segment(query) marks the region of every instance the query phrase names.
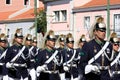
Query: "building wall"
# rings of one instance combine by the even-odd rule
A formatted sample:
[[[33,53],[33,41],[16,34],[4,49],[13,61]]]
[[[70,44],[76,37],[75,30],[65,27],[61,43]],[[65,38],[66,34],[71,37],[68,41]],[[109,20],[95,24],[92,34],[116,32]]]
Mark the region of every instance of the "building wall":
[[[28,7],[24,5],[24,0],[11,0],[11,4],[6,4],[6,0],[0,0],[0,12],[3,12],[12,11],[18,10]],[[39,6],[41,7],[45,6],[44,5],[41,1],[37,0],[38,6],[39,8]],[[33,9],[34,7],[34,0],[29,0],[30,1],[30,5]]]
[[[0,0],[0,12],[5,12],[10,11],[19,10],[23,8],[24,8],[24,4],[23,1],[25,0],[11,0],[11,4],[6,4],[6,0]]]
[[[0,33],[5,33],[6,32],[5,28],[5,24],[0,24]]]
[[[70,22],[71,18],[70,20],[71,11],[70,13],[71,9],[70,0],[65,0],[67,1],[56,1],[47,3],[47,21],[48,25],[47,23],[48,29],[49,31],[50,29],[54,30],[57,34],[62,33],[64,34],[64,31],[66,34],[66,31],[70,32],[71,30],[70,29],[71,27]],[[61,10],[67,10],[67,21],[65,22],[54,22],[54,16],[53,12],[56,11],[60,11]]]
[[[95,11],[93,12],[87,12],[75,13],[76,17],[75,19],[76,21],[75,26],[76,30],[76,34],[78,34],[76,38],[76,40],[78,40],[80,36],[80,35],[85,34],[87,38],[88,39],[89,39],[90,29],[85,28],[84,25],[84,17],[89,16],[90,16],[90,27],[92,27],[92,26],[95,22],[95,16],[100,16],[104,17],[104,21],[105,21],[107,27],[107,11]],[[114,30],[114,14],[120,14],[120,10],[111,10],[110,13],[110,26],[111,34]]]
[[[19,22],[17,23],[10,23],[6,24],[6,31],[9,36],[8,38],[10,43],[12,43],[12,39],[13,40],[16,29],[21,28],[22,28],[23,34],[25,37],[27,33],[28,35],[28,33],[33,35],[34,37],[35,35],[35,30],[30,30],[30,26],[31,28],[33,26],[33,22]],[[8,31],[9,28],[9,33]]]

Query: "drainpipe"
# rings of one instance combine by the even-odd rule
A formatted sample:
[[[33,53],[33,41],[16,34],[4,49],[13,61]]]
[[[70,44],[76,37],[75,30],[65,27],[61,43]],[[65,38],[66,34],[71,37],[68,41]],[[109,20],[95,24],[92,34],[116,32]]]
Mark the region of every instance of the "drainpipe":
[[[35,24],[34,22],[35,28],[35,34],[37,37],[37,0],[34,0],[34,8],[35,20]]]
[[[110,34],[110,0],[107,0],[107,40],[109,38]]]

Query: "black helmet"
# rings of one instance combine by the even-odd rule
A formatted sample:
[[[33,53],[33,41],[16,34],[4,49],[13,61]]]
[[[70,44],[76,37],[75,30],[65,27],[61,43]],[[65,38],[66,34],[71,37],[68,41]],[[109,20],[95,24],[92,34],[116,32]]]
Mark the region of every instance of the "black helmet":
[[[3,32],[0,36],[0,42],[2,42],[6,43],[7,42],[7,38]]]
[[[28,41],[32,41],[32,35],[31,34],[27,34],[26,39]]]
[[[23,35],[21,29],[17,29],[15,35],[14,34],[15,38],[23,38]]]
[[[33,37],[33,41],[32,39],[33,43],[37,43],[37,37]]]
[[[66,38],[66,43],[74,43],[74,39],[71,33],[69,33]]]

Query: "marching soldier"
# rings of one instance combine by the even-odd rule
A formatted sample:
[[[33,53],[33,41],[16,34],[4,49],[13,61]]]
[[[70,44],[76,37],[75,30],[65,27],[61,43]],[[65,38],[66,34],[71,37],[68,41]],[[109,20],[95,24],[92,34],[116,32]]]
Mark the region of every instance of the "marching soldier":
[[[21,29],[17,29],[15,35],[14,36],[13,45],[12,46],[8,48],[5,59],[6,63],[6,68],[7,66],[8,72],[9,80],[16,80],[16,79],[20,80],[20,79],[24,80],[28,80],[28,76],[27,65],[29,61],[29,53],[28,55],[29,51],[27,47],[26,49],[26,47],[22,45],[23,41],[23,37]]]
[[[62,52],[63,56],[63,63],[64,61],[63,66],[64,71],[65,69],[65,74],[66,80],[70,80],[68,79],[72,80],[70,79],[74,80],[78,80],[78,59],[79,61],[78,57],[78,53],[77,55],[76,50],[74,50],[73,45],[74,45],[74,41],[73,37],[71,33],[68,33],[66,39],[66,50],[65,48]]]
[[[61,64],[59,68],[59,71],[61,80],[65,80],[65,71],[63,69],[63,57],[62,52],[65,48],[66,44],[65,46],[65,35],[61,34],[58,39],[58,43],[59,45],[58,50],[61,54],[62,58],[61,56],[62,60],[61,58]]]
[[[40,73],[38,80],[60,80],[59,73],[58,75],[59,70],[58,72],[59,68],[58,70],[59,63],[58,65],[60,58],[60,56],[58,52],[54,47],[55,47],[55,43],[56,39],[53,31],[51,29],[46,36],[45,41],[44,47],[43,50],[40,51],[40,54],[39,52],[36,58],[36,64],[37,68],[36,69],[37,73]]]
[[[100,16],[97,20],[96,25],[95,23],[93,31],[94,35],[94,39],[90,40],[92,41],[87,42],[83,45],[82,52],[85,54],[81,56],[80,62],[81,70],[84,70],[84,76],[86,79],[87,80],[111,80],[109,74],[108,69],[109,71],[109,68],[112,50],[112,45],[105,41],[104,38],[105,40],[106,31],[106,27],[104,21],[105,20],[101,17]]]
[[[31,34],[27,34],[25,38],[25,40],[24,44],[29,50],[29,54],[30,60],[28,68],[29,75],[28,79],[29,77],[29,80],[36,80],[36,76],[35,67],[35,59],[34,55],[36,54],[36,48],[31,44],[33,44],[32,35]]]
[[[3,33],[1,34],[0,35],[0,80],[6,80],[7,80],[8,76],[7,78],[7,69],[6,68],[4,59],[6,55],[7,47],[8,42],[7,39],[6,35]],[[3,76],[3,79],[2,78]]]
[[[82,49],[83,45],[87,42],[84,34],[82,35],[81,35],[80,39],[79,39],[77,51],[78,52],[81,57],[84,53],[82,53]],[[84,74],[83,70],[80,69],[81,66],[77,65],[80,67],[78,67],[79,71],[78,69],[79,73],[80,80],[82,80],[83,76],[83,72]]]
[[[119,80],[120,78],[120,59],[119,61],[120,57],[119,47],[120,49],[119,44],[120,42],[118,38],[117,37],[116,33],[112,33],[111,36],[110,40],[112,44],[113,48],[113,59],[110,66],[111,66],[110,77],[111,75],[112,80]]]

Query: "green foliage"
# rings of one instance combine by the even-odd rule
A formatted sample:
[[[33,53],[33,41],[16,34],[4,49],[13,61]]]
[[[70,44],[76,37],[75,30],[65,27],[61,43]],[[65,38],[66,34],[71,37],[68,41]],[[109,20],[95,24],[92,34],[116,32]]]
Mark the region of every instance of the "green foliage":
[[[46,16],[46,12],[44,10],[40,10],[37,15],[37,32],[40,33],[40,32],[45,33],[47,30],[47,25]]]

